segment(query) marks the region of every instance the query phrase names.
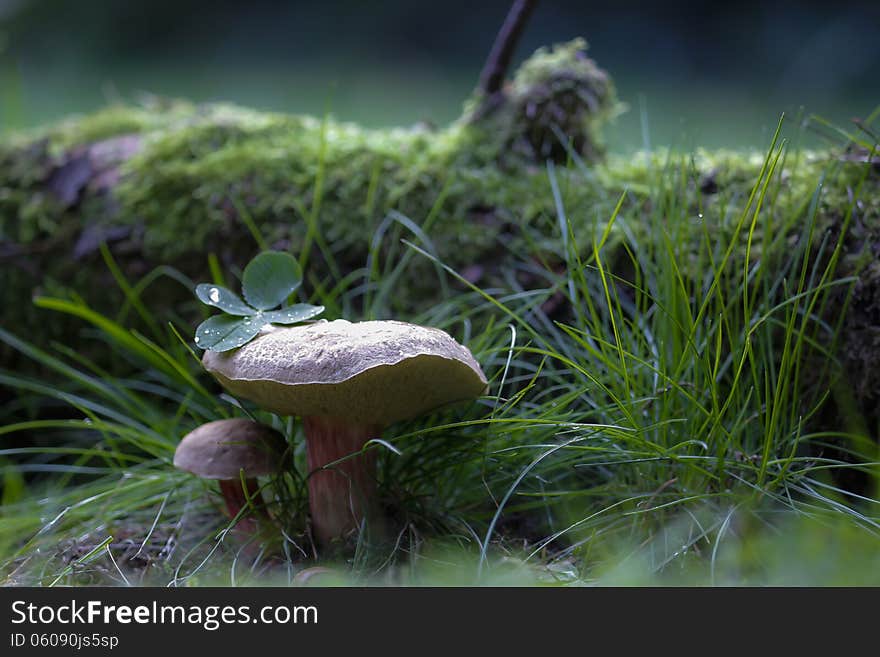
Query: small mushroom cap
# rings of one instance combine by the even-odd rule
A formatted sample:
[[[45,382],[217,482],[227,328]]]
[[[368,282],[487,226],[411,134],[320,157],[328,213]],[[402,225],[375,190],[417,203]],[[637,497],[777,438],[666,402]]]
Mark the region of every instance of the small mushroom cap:
[[[228,352],[205,352],[202,364],[232,393],[256,402],[260,407],[282,415],[343,417],[351,422],[382,426],[413,417],[445,404],[477,397],[486,391],[487,380],[471,352],[442,330],[396,321],[368,321],[353,323],[342,320],[289,327],[272,328],[238,349]]]
[[[202,425],[186,435],[177,446],[173,464],[178,468],[192,473],[202,478],[223,480],[238,479],[240,469],[247,478],[263,476],[276,472],[280,467],[287,444],[283,436],[270,427],[247,419],[237,418],[214,421]]]

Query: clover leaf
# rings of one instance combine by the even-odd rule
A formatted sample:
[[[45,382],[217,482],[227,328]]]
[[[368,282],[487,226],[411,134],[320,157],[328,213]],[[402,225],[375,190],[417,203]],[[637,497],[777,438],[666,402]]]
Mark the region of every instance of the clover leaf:
[[[196,329],[195,341],[197,346],[203,349],[221,352],[240,347],[255,337],[266,324],[295,324],[310,319],[323,312],[325,307],[299,303],[288,306],[283,305],[288,298],[302,283],[302,272],[298,262],[290,254],[276,251],[267,251],[259,254],[245,267],[242,278],[242,292],[244,300],[233,292],[222,286],[205,283],[198,285],[195,290],[196,296],[205,304],[220,309],[224,314],[215,315],[202,322]]]
[[[299,264],[295,258],[288,253],[273,251],[269,251],[260,254],[251,261],[245,268],[242,279],[243,293],[246,301],[252,306],[260,310],[267,310],[279,306],[299,287],[302,281],[302,272]]]
[[[261,322],[256,315],[241,317],[220,314],[213,316],[201,323],[197,329],[195,340],[197,345],[204,349],[215,351],[226,351],[241,346],[249,341],[258,334],[265,322]]]
[[[198,298],[205,304],[216,307],[231,315],[245,316],[254,314],[255,309],[244,302],[233,292],[221,286],[203,283],[198,285],[195,290]]]

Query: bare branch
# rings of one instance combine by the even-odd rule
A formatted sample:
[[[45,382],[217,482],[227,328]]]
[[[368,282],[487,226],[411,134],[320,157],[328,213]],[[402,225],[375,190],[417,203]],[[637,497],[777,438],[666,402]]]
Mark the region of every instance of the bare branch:
[[[537,0],[515,0],[508,13],[497,36],[480,76],[479,88],[487,96],[493,96],[501,90],[517,44],[529,17],[535,7]]]

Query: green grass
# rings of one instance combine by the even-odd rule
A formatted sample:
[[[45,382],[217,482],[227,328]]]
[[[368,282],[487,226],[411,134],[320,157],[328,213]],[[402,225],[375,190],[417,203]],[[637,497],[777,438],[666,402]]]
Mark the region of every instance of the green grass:
[[[0,340],[39,363],[46,374],[39,381],[11,371],[0,372],[0,383],[15,394],[1,411],[8,422],[0,431],[4,499],[0,511],[0,580],[7,584],[146,583],[166,585],[291,583],[302,569],[325,562],[339,571],[332,584],[880,584],[880,464],[876,445],[845,426],[825,426],[818,414],[841,373],[833,355],[842,313],[833,313],[855,280],[836,275],[841,246],[861,190],[856,188],[837,236],[815,229],[822,179],[809,199],[784,199],[783,168],[797,166],[801,153],[775,134],[748,199],[725,199],[695,216],[684,200],[692,164],[689,154],[670,152],[645,182],[651,200],[643,216],[624,216],[622,198],[612,214],[592,216],[592,230],[576,231],[566,209],[567,184],[592,184],[590,175],[562,184],[550,165],[546,182],[557,202],[556,226],[526,235],[535,252],[505,253],[505,286],[481,290],[436,257],[430,229],[439,205],[425,219],[391,215],[374,235],[369,258],[361,270],[306,281],[307,302],[326,305],[325,318],[383,318],[412,266],[429,261],[444,301],[401,319],[443,328],[470,348],[491,381],[487,396],[390,428],[378,443],[380,490],[393,533],[390,541],[371,542],[366,533],[347,555],[319,556],[308,537],[304,444],[298,419],[276,417],[230,398],[201,369],[191,341],[195,323],[179,316],[162,326],[139,296],[160,275],[195,287],[177,272],[162,268],[140,281],[126,281],[106,249],[104,257],[128,301],[117,318],[95,314],[85,298],[38,298],[49,322],[57,311],[81,318],[85,329],[68,343],[38,347],[2,328]],[[288,436],[295,468],[263,483],[273,521],[247,546],[228,528],[216,487],[172,468],[178,438],[205,421],[248,414],[269,423]],[[122,373],[103,371],[82,353],[110,352]],[[845,491],[840,477],[854,470],[869,482],[867,490]],[[311,244],[330,260],[333,253],[316,233]],[[139,316],[147,334],[126,327],[132,312]],[[16,434],[26,434],[36,446],[15,448]],[[564,266],[534,257],[536,253],[557,253]],[[311,213],[320,213],[320,188]]]

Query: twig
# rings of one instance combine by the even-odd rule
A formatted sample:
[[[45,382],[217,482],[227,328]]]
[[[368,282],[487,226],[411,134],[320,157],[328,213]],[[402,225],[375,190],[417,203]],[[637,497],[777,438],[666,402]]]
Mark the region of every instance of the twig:
[[[497,35],[481,73],[478,89],[484,93],[486,99],[491,99],[500,93],[517,44],[529,17],[535,7],[537,0],[515,0],[504,21]]]

